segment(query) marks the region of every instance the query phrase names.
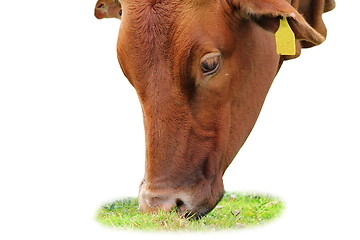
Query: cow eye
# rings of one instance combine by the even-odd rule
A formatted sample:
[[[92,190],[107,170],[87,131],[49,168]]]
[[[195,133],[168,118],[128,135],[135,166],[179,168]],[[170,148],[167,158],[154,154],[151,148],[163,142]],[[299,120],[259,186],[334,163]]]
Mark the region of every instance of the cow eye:
[[[218,53],[208,53],[210,54],[206,54],[201,60],[201,67],[202,71],[205,76],[211,75],[217,72],[219,68],[220,64],[220,54]]]

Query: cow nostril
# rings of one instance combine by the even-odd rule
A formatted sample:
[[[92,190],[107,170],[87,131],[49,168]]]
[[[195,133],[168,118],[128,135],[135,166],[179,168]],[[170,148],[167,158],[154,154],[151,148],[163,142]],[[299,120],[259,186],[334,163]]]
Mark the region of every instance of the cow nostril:
[[[105,5],[102,3],[97,6],[98,9],[104,8]]]
[[[178,208],[184,205],[184,202],[182,200],[178,199],[176,199],[176,207]]]

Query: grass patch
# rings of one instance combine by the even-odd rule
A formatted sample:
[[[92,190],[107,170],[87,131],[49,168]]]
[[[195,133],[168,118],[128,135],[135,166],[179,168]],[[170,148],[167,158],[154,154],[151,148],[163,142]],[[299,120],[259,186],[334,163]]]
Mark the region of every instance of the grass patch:
[[[285,205],[278,198],[267,195],[261,195],[234,193],[225,193],[224,197],[219,203],[216,208],[204,217],[196,221],[192,221],[188,219],[181,218],[175,211],[169,213],[159,212],[156,214],[143,213],[139,211],[137,198],[129,198],[112,202],[102,206],[97,216],[97,220],[104,225],[124,230],[144,230],[167,231],[203,231],[214,230],[237,229],[246,228],[263,224],[276,217],[279,216]]]

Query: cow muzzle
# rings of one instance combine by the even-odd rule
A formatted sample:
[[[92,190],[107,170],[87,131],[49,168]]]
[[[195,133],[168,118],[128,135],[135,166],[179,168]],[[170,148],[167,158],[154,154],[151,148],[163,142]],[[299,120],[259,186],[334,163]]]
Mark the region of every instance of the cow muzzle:
[[[182,217],[189,219],[199,219],[211,211],[222,198],[224,191],[222,180],[221,180],[216,188],[213,186],[202,184],[193,189],[191,188],[183,188],[179,187],[175,188],[159,189],[149,187],[149,185],[144,182],[140,185],[139,200],[140,210],[143,212],[157,213],[159,211],[168,212],[175,211]]]

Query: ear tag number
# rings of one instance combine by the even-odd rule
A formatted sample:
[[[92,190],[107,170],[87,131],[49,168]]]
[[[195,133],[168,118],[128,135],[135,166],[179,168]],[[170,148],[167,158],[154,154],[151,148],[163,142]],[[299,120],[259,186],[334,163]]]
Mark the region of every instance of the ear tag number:
[[[277,54],[281,55],[295,55],[296,53],[295,35],[288,23],[286,16],[282,19],[280,19],[280,24],[278,29],[276,33],[275,32]]]

